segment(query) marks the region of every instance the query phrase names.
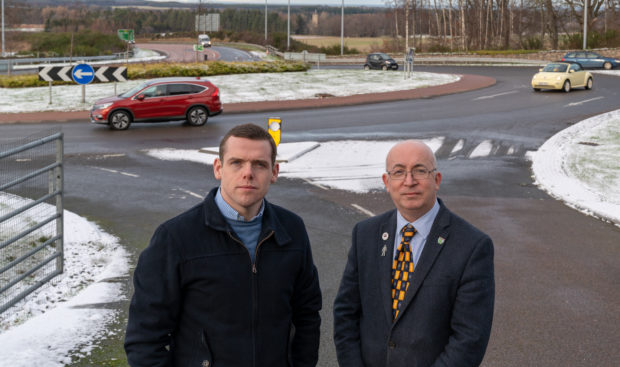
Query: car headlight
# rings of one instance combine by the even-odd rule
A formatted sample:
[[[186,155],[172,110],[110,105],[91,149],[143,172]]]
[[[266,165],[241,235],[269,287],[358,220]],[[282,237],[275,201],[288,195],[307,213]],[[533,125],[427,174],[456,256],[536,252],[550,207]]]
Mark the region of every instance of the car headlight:
[[[95,104],[93,107],[93,109],[97,110],[102,109],[104,109],[111,106],[113,104],[111,103],[106,103],[102,104],[98,104],[100,105]]]

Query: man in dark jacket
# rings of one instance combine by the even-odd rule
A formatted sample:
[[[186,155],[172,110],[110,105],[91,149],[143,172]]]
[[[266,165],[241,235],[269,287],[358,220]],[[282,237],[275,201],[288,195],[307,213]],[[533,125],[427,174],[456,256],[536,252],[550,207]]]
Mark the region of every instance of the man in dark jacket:
[[[450,211],[437,196],[442,177],[431,149],[424,142],[407,140],[396,144],[388,153],[383,181],[396,209],[358,223],[353,230],[351,249],[334,305],[334,337],[339,367],[475,367],[482,362],[490,335],[494,308],[494,281],[493,244],[490,237]]]
[[[279,168],[275,162],[276,146],[269,134],[257,125],[247,124],[232,128],[220,143],[219,157],[214,161],[214,175],[222,184],[211,191],[202,203],[159,226],[149,245],[141,254],[134,275],[135,292],[131,301],[125,340],[125,348],[130,366],[272,367],[315,366],[318,358],[321,299],[318,276],[312,257],[308,236],[302,219],[294,213],[268,202],[264,198],[271,183],[276,181]]]

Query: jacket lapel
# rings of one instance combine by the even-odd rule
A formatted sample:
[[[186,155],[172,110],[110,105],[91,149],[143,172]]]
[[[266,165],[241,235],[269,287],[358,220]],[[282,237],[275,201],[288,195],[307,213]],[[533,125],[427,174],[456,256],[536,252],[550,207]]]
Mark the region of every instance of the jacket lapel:
[[[394,247],[394,240],[396,224],[396,212],[395,209],[385,222],[380,225],[379,232],[380,237],[378,243],[377,249],[378,263],[380,278],[381,295],[387,321],[392,323],[392,297],[391,292],[392,276],[391,272]]]
[[[427,239],[421,254],[418,264],[414,264],[414,271],[409,288],[406,293],[404,302],[401,306],[401,313],[406,312],[406,308],[417,293],[420,287],[433,265],[437,257],[443,249],[445,244],[448,240],[449,232],[450,213],[440,200],[439,202],[441,206]]]

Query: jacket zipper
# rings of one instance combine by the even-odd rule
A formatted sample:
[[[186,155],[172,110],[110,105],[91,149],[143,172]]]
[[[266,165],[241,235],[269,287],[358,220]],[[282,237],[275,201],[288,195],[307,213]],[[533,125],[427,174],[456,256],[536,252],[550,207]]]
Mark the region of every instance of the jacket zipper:
[[[252,342],[253,354],[252,365],[255,366],[256,364],[256,326],[255,326],[257,318],[257,277],[256,279],[257,271],[258,252],[260,245],[261,245],[274,234],[273,230],[265,236],[257,245],[255,251],[255,256],[251,266],[252,278],[252,307],[251,328]],[[232,232],[228,231],[229,236],[236,242],[242,245],[246,250],[251,259],[250,252],[244,244],[234,236],[233,236]]]

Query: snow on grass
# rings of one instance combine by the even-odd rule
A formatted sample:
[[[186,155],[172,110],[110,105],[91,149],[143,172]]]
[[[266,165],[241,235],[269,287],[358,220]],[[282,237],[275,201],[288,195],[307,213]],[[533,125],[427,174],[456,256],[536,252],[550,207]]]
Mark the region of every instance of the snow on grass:
[[[244,74],[207,77],[220,89],[220,96],[223,103],[231,103],[276,100],[287,100],[317,98],[315,94],[330,94],[336,96],[404,90],[455,82],[461,78],[457,75],[415,72],[412,78],[405,80],[400,72],[365,71],[361,70],[310,70],[306,72]],[[114,82],[85,85],[85,103],[82,103],[81,85],[52,86],[52,104],[49,104],[50,96],[50,87],[24,88],[17,89],[7,88],[2,90],[3,95],[0,101],[0,113],[16,113],[46,111],[77,111],[90,109],[96,100],[114,95]],[[117,94],[121,94],[142,83],[144,79],[117,83]]]
[[[532,154],[532,167],[536,182],[540,187],[551,195],[584,212],[599,217],[606,218],[620,226],[620,109],[611,112],[593,117],[576,124],[556,134],[542,145],[537,152]]]
[[[108,282],[109,279],[128,275],[128,255],[115,237],[101,230],[98,226],[71,212],[64,211],[64,273],[54,278],[48,283],[0,315],[0,364],[8,366],[62,366],[69,363],[73,357],[89,354],[99,340],[112,332],[108,328],[108,324],[115,320],[120,310],[110,307],[106,307],[104,303],[115,302],[125,299],[124,290],[119,282]],[[3,193],[0,196],[0,203],[10,203],[18,208],[32,201]]]

